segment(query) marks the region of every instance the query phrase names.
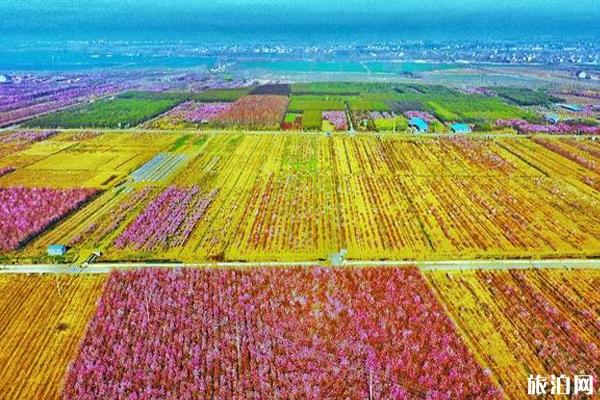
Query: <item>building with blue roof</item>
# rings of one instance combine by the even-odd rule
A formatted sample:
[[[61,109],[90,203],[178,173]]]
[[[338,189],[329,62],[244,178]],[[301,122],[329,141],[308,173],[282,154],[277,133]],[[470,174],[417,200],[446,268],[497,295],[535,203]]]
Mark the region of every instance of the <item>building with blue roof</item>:
[[[545,120],[549,123],[552,124],[556,124],[561,121],[559,115],[555,114],[550,114],[545,116]]]
[[[580,112],[583,110],[582,106],[581,106],[577,104],[560,104],[560,107],[573,112]]]
[[[463,134],[471,133],[472,131],[471,127],[469,125],[462,123],[455,123],[450,125],[450,128],[452,133]]]
[[[49,245],[47,249],[47,254],[50,256],[62,256],[66,254],[67,249],[65,245],[64,245],[52,244],[54,245]]]
[[[408,122],[409,127],[413,128],[414,129],[418,132],[420,133],[424,133],[428,131],[428,125],[426,121],[421,118],[416,117],[412,117]]]

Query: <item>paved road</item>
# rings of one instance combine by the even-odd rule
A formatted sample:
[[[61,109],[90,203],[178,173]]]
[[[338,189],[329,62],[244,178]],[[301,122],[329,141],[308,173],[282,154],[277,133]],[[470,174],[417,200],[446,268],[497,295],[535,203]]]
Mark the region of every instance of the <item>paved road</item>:
[[[447,271],[475,270],[482,269],[487,270],[510,269],[549,269],[572,268],[600,269],[600,259],[564,259],[524,260],[520,259],[510,260],[454,260],[432,261],[388,261],[366,260],[346,261],[342,267],[369,267],[378,266],[401,267],[415,266],[424,271],[432,271],[436,270]],[[242,268],[265,267],[277,268],[295,266],[303,266],[307,267],[319,265],[324,266],[329,264],[317,261],[303,261],[299,262],[230,262],[208,263],[95,263],[88,266],[69,264],[0,265],[0,274],[105,274],[114,269],[133,269],[151,267],[178,268]]]

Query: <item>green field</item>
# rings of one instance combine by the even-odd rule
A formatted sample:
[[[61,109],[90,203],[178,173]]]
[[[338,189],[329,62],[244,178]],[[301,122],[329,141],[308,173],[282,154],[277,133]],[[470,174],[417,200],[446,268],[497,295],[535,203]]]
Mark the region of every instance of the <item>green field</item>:
[[[374,119],[373,121],[375,128],[379,131],[394,131],[392,130],[400,131],[408,129],[408,126],[406,118],[402,116],[396,116],[398,117],[388,119],[380,118]]]
[[[297,117],[300,116],[301,116],[301,114],[295,113],[287,113],[284,118],[284,122],[287,123],[294,123]]]
[[[322,111],[337,110],[346,110],[345,102],[352,99],[354,97],[337,95],[292,95],[288,109],[291,112],[302,112],[308,110],[318,110]]]
[[[87,127],[102,128],[128,128],[136,126],[169,110],[186,99],[186,95],[178,93],[158,93],[132,92],[114,98],[101,100],[77,107],[35,118],[24,125],[28,127],[55,128],[83,128]]]
[[[469,95],[443,86],[422,84],[321,82],[317,83],[300,83],[291,85],[291,93],[285,123],[293,123],[294,114],[302,114],[304,130],[322,130],[322,111],[344,111],[348,108],[351,115],[358,115],[372,111],[393,111],[400,114],[410,111],[428,111],[444,124],[459,122],[473,124],[476,130],[491,130],[498,119],[523,119],[533,122],[540,122],[541,116],[521,106],[536,104],[548,104],[558,99],[548,95],[545,91],[509,88],[493,88],[499,96]],[[190,100],[201,102],[234,102],[244,98],[254,87],[230,89],[215,89],[200,93],[178,92],[128,92],[114,98],[101,100],[32,119],[23,125],[28,127],[51,128],[127,128],[134,127],[165,112],[183,101]],[[381,121],[364,125],[363,130],[389,130],[393,122]],[[433,126],[433,132],[445,131],[444,126]],[[257,112],[247,109],[247,113]]]
[[[502,87],[496,87],[491,90],[496,94],[518,105],[524,106],[547,105],[557,102],[563,101],[562,99],[549,95],[545,90],[533,90],[524,88]]]
[[[357,95],[365,93],[379,93],[393,90],[393,86],[385,83],[373,83],[339,82],[315,82],[313,83],[298,83],[291,85],[292,94],[301,95]]]
[[[401,113],[408,111],[427,111],[434,115],[444,123],[455,122],[463,122],[477,124],[481,126],[493,124],[498,119],[520,118],[533,121],[539,118],[531,112],[523,109],[503,98],[464,94],[443,86],[435,85],[409,84],[357,83],[330,83],[305,83],[292,85],[292,95],[289,110],[293,112],[305,112],[309,110],[325,111],[330,110],[344,110],[347,104],[350,110],[361,112],[366,111],[394,111]],[[314,117],[314,124],[308,124],[314,128],[320,125]]]
[[[322,112],[319,110],[306,110],[303,114],[303,120],[302,118],[303,125],[304,130],[320,130],[322,126]]]
[[[512,105],[507,104],[500,99],[495,97],[488,97],[476,95],[469,95],[455,94],[453,95],[424,95],[421,101],[424,105],[426,109],[430,110],[435,116],[444,122],[451,122],[460,121],[472,123],[480,123],[493,122],[499,119],[521,118],[529,120],[537,118],[534,114]]]
[[[233,102],[248,94],[252,88],[237,88],[235,89],[220,89],[208,90],[204,92],[192,95],[191,98],[193,100],[203,102]]]
[[[391,110],[390,104],[397,98],[398,94],[393,92],[381,92],[377,93],[364,93],[359,96],[351,98],[348,101],[349,107],[354,110],[365,111],[387,111]]]

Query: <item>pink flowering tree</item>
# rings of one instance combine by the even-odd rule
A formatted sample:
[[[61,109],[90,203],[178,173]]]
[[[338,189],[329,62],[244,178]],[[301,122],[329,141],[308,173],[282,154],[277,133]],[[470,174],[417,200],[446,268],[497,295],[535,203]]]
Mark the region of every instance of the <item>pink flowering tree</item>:
[[[386,268],[354,269],[297,268],[279,269],[265,268],[240,270],[152,269],[112,273],[74,362],[70,366],[64,386],[63,397],[81,399],[114,398],[143,399],[247,399],[251,398],[310,399],[500,399],[501,395],[481,366],[475,361],[442,308],[417,270]]]
[[[496,125],[500,127],[510,127],[515,129],[521,133],[526,134],[544,133],[549,134],[572,134],[595,135],[600,134],[600,126],[592,126],[580,124],[569,124],[562,122],[552,125],[533,124],[523,120],[517,119],[512,119],[508,120],[497,120]]]
[[[406,111],[404,114],[408,119],[413,118],[420,118],[429,123],[436,121],[435,117],[429,113],[424,111]]]
[[[335,129],[340,131],[347,130],[348,126],[347,122],[346,113],[343,111],[324,111],[322,114],[322,118],[328,121],[334,125]]]
[[[7,251],[14,250],[45,230],[50,225],[56,222],[85,202],[96,193],[96,189],[72,189],[64,190],[56,189],[16,187],[12,188],[0,188],[0,251]]]
[[[205,196],[202,195],[198,187],[182,188],[171,186],[165,190],[145,208],[143,212],[135,219],[115,241],[116,248],[133,247],[137,249],[167,249],[184,245],[196,225],[202,218],[218,192],[214,191]]]

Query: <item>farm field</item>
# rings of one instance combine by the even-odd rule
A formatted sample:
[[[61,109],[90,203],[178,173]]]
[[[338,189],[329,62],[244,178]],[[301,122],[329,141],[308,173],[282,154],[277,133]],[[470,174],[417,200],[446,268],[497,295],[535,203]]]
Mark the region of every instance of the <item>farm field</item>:
[[[64,394],[66,398],[146,398],[270,398],[274,395],[289,399],[338,399],[443,397],[501,399],[500,392],[472,356],[417,269],[374,268],[370,269],[276,268],[235,270],[141,270],[133,272],[115,272],[110,276],[98,308],[65,381]]]
[[[105,72],[86,76],[80,76],[76,79],[63,79],[59,76],[50,75],[46,76],[29,75],[21,78],[18,82],[4,82],[0,94],[0,126],[10,125],[12,123],[22,121],[37,115],[50,112],[105,96],[117,93],[126,89],[134,88],[140,84],[139,80],[143,74],[135,73],[109,73]]]
[[[0,400],[600,400],[600,6],[600,0],[416,1],[399,2],[236,0],[197,1],[117,0],[83,1],[0,0],[0,193]]]
[[[289,110],[293,112],[304,113],[303,128],[307,130],[318,130],[322,125],[316,119],[316,113],[349,110],[357,127],[372,131],[387,131],[393,129],[394,124],[385,123],[380,113],[401,113],[419,111],[429,111],[443,124],[449,124],[453,122],[460,122],[472,124],[476,130],[489,131],[493,129],[496,121],[506,118],[536,122],[540,120],[540,116],[519,106],[534,104],[549,104],[560,99],[550,96],[545,92],[520,89],[498,88],[499,95],[491,92],[481,93],[463,93],[445,87],[411,84],[326,83],[292,84]],[[400,131],[407,131],[407,126],[400,120],[396,127]],[[445,129],[438,129],[442,133]],[[362,120],[368,123],[361,124]]]
[[[172,108],[186,99],[185,95],[177,93],[160,93],[130,92],[108,99],[101,100],[77,107],[35,118],[24,125],[31,127],[60,128],[130,128],[159,115]]]
[[[597,318],[600,299],[596,289],[600,275],[597,270],[585,269],[422,271],[412,267],[327,268],[313,267],[221,269],[144,269],[113,272],[109,275],[55,276],[0,275],[2,312],[0,356],[8,367],[0,372],[0,393],[3,398],[62,398],[112,397],[147,394],[154,398],[163,395],[179,397],[188,392],[204,398],[240,396],[249,393],[262,398],[276,392],[289,398],[317,398],[325,393],[345,398],[364,398],[372,393],[375,398],[420,398],[428,394],[434,399],[448,391],[459,397],[526,399],[528,374],[593,374],[597,383],[600,335]]]
[[[142,125],[143,128],[152,129],[164,129],[168,130],[179,129],[199,128],[203,125],[207,125],[222,113],[227,111],[232,107],[233,103],[219,102],[201,103],[189,101],[181,104],[169,111],[167,113],[147,122]]]
[[[429,112],[436,120],[430,130],[437,133],[448,133],[453,122],[467,124],[473,131],[487,133],[512,129],[525,133],[563,133],[598,134],[596,119],[600,104],[585,104],[581,112],[565,112],[560,103],[563,99],[543,90],[507,87],[467,87],[460,90],[438,85],[387,83],[324,82],[320,83],[278,84],[256,84],[223,88],[211,88],[199,92],[191,90],[130,91],[77,106],[35,117],[22,124],[27,127],[52,128],[131,128],[139,126],[148,129],[196,129],[209,127],[224,129],[329,131],[333,129],[384,132],[389,131],[410,132],[402,116],[408,113]],[[353,125],[331,123],[326,116],[343,111],[351,118]],[[553,125],[544,119],[549,114],[561,115],[561,122]],[[285,115],[296,115],[298,119],[286,121]],[[391,114],[400,118],[390,118]]]
[[[554,102],[564,102],[563,98],[555,96],[544,91],[536,90],[536,91],[520,88],[498,87],[488,89],[492,92],[516,104],[524,106],[548,105]]]
[[[0,334],[3,338],[0,342],[0,358],[2,365],[0,372],[0,399],[59,399],[68,364],[74,357],[88,321],[92,317],[106,276],[66,276],[0,275]]]
[[[17,249],[4,254],[5,259],[35,260],[43,256],[48,244],[68,245],[67,260],[79,259],[99,248],[105,260],[240,261],[280,261],[323,260],[345,247],[349,259],[405,259],[544,258],[597,256],[600,248],[600,205],[598,161],[598,143],[587,139],[505,137],[471,139],[462,137],[434,138],[408,136],[284,135],[273,133],[174,133],[113,132],[86,134],[85,139],[71,145],[70,140],[83,133],[62,133],[0,158],[0,167],[16,165],[17,169],[0,178],[0,187],[95,188],[101,192],[94,199]],[[175,223],[168,231],[149,223],[159,216]],[[159,196],[174,205],[161,210]],[[45,158],[33,157],[39,151]]]
[[[16,168],[13,172],[2,177],[0,183],[0,187],[24,186],[31,187],[71,188],[80,187],[105,189],[117,183],[138,167],[155,156],[159,152],[172,146],[183,135],[138,133],[123,134],[119,132],[103,131],[65,131],[47,136],[45,140],[11,142],[0,147],[0,166]]]
[[[15,250],[29,240],[29,238],[35,236],[83,204],[96,194],[93,189],[83,189],[61,190],[42,188],[29,188],[17,187],[0,189],[0,203],[2,207],[0,211],[0,250],[5,251]]]
[[[216,115],[212,121],[212,125],[217,127],[224,128],[266,130],[277,130],[284,118],[288,105],[289,100],[287,96],[279,95],[249,95],[238,100],[230,107],[226,110]]]
[[[221,89],[214,89],[205,91],[191,96],[191,99],[200,102],[233,102],[243,97],[248,94],[253,88],[244,87],[243,88]]]
[[[600,282],[600,270],[540,270],[520,271],[428,272],[426,276],[465,338],[470,348],[490,369],[496,381],[510,399],[527,399],[527,379],[522,379],[532,373],[544,376],[565,374],[571,376],[584,373],[593,375],[594,382],[598,382],[600,370],[600,325],[598,317],[600,308],[600,296],[597,289]]]

